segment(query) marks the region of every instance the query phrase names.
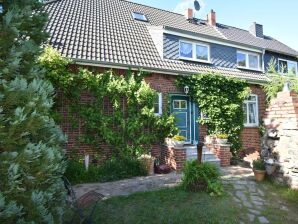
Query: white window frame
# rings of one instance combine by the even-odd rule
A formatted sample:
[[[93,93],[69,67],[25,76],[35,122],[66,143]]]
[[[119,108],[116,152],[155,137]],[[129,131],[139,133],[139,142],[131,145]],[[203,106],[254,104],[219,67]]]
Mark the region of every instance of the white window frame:
[[[139,21],[148,22],[148,19],[145,14],[138,12],[133,12],[131,13],[133,18],[133,19]],[[145,19],[140,19],[135,16],[135,14],[138,14],[143,16],[144,18]]]
[[[278,58],[278,68],[278,72],[282,74],[286,74],[288,73],[283,73],[279,70],[282,69],[280,67],[280,63],[279,62],[282,61],[287,62],[287,67],[289,62],[291,63],[295,63],[296,65],[296,75],[295,73],[296,77],[298,75],[297,62],[295,61],[289,60]]]
[[[260,54],[245,51],[237,50],[237,54],[240,53],[245,55],[246,59],[246,66],[239,66],[238,63],[237,55],[236,54],[236,59],[237,67],[243,69],[253,70],[258,71],[262,71],[262,66],[261,66],[263,62],[262,61],[260,65]],[[249,55],[256,56],[258,57],[257,64],[258,62],[258,68],[250,68],[249,65]]]
[[[210,49],[210,45],[203,43],[194,41],[190,41],[181,39],[180,41],[179,39],[179,59],[193,61],[207,63],[211,63]],[[202,46],[207,47],[208,51],[208,58],[207,60],[197,59],[196,56],[196,46],[198,45]],[[185,57],[181,56],[181,42],[189,44],[193,45],[192,46],[192,58]]]
[[[243,104],[244,104],[248,105],[246,107],[247,111],[246,112],[247,118],[247,122],[249,122],[249,111],[248,111],[249,109],[248,104],[251,103],[256,103],[256,123],[244,123],[244,126],[247,127],[255,127],[259,126],[259,108],[258,95],[254,94],[250,94],[250,96],[252,96],[256,97],[256,100],[255,101],[249,100],[248,99],[244,100]]]
[[[156,116],[161,116],[162,114],[162,93],[158,93],[158,113],[155,113]]]

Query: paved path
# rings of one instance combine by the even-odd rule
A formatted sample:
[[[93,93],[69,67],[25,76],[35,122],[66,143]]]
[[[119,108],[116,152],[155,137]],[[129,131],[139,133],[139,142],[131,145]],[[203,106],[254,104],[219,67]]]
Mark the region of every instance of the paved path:
[[[76,185],[74,188],[77,198],[88,192],[93,190],[104,195],[108,198],[113,196],[122,195],[128,195],[137,192],[141,192],[153,190],[157,190],[162,188],[171,187],[177,186],[181,181],[182,174],[177,174],[173,172],[169,174],[163,175],[156,175],[144,177],[140,177],[113,182],[101,183],[84,184]]]
[[[267,204],[265,197],[266,191],[265,186],[262,186],[255,182],[254,175],[251,168],[235,167],[230,167],[222,169],[223,176],[222,178],[228,192],[232,196],[234,201],[241,207],[244,213],[242,216],[242,220],[240,220],[240,223],[253,223],[257,222],[262,223],[270,223],[267,217],[263,216],[263,209]]]

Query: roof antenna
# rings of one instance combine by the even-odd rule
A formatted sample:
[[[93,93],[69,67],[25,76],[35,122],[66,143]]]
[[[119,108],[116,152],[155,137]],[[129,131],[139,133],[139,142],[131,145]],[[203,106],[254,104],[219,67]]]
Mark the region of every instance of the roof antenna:
[[[199,4],[198,0],[195,0],[194,3],[194,7],[196,11],[199,11],[201,9],[200,2]]]

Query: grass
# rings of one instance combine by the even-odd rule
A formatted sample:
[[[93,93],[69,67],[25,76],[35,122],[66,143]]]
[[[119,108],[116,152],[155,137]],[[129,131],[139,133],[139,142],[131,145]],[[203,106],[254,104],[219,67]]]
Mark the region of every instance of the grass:
[[[277,184],[267,180],[262,183],[263,188],[269,193],[266,196],[266,200],[268,203],[264,210],[264,215],[268,217],[273,224],[286,223],[292,224],[293,223],[298,223],[298,213],[297,215],[298,207],[298,190],[293,190],[285,186]]]
[[[157,191],[141,193],[137,193],[129,196],[124,196],[114,197],[99,203],[93,217],[94,223],[101,223],[112,224],[116,223],[143,224],[162,224],[167,223],[176,224],[199,223],[226,223],[228,224],[239,223],[239,208],[227,194],[221,197],[212,197],[206,193],[192,193],[183,191],[181,188],[175,188],[173,189],[165,189]]]

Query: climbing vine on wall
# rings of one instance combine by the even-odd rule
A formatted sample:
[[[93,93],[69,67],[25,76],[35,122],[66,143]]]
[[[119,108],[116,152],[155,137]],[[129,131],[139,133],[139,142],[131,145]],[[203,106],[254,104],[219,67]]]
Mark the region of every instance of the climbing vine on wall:
[[[73,119],[73,125],[78,124],[79,120],[84,133],[80,141],[88,144],[99,150],[98,146],[103,142],[111,146],[114,150],[115,155],[121,156],[125,155],[136,156],[143,153],[147,153],[152,144],[164,141],[165,137],[176,133],[174,117],[165,113],[161,116],[155,116],[153,107],[157,94],[144,80],[144,75],[140,72],[136,74],[129,72],[125,75],[119,75],[109,71],[99,74],[95,74],[85,69],[80,69],[77,73],[72,72],[68,69],[69,61],[59,55],[61,54],[50,48],[46,48],[44,55],[40,58],[40,62],[48,72],[48,77],[52,82],[56,88],[63,92],[70,102],[69,110]],[[90,100],[82,100],[83,94],[90,94]]]
[[[208,134],[215,134],[224,133],[229,135],[229,141],[231,144],[232,152],[235,154],[241,147],[240,133],[243,128],[243,101],[248,96],[249,92],[248,84],[246,82],[239,79],[225,77],[221,75],[212,73],[200,74],[178,78],[177,84],[179,87],[190,86],[189,94],[193,100],[197,103],[202,113],[207,115],[209,119],[200,119],[199,123],[208,125]]]

